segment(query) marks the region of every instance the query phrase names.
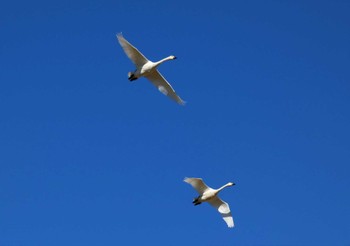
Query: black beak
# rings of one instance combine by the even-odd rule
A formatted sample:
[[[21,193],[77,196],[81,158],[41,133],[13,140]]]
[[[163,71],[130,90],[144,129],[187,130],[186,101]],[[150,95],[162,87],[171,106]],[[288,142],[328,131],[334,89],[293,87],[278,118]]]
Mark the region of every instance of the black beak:
[[[175,55],[173,59],[177,59],[177,57]]]

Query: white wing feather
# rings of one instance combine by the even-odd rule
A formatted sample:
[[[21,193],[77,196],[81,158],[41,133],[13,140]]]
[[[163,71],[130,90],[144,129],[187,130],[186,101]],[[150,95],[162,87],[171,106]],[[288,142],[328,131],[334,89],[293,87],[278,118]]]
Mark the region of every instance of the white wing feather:
[[[120,32],[118,35],[117,33],[117,38],[124,51],[129,58],[137,67],[141,67],[146,63],[148,62],[148,59],[135,47],[126,40]]]
[[[234,223],[230,209],[228,204],[220,199],[220,198],[216,196],[209,200],[208,203],[215,207],[222,216],[228,227],[232,228],[233,226],[234,228]]]
[[[206,185],[201,178],[186,178],[185,177],[184,182],[191,184],[192,187],[201,195],[206,191],[210,189],[212,189]]]
[[[185,103],[175,92],[175,91],[172,87],[166,80],[159,72],[159,71],[155,69],[154,71],[149,74],[145,75],[145,76],[153,85],[157,87],[159,91],[168,96],[172,99],[176,101],[178,103],[182,105],[186,104]]]

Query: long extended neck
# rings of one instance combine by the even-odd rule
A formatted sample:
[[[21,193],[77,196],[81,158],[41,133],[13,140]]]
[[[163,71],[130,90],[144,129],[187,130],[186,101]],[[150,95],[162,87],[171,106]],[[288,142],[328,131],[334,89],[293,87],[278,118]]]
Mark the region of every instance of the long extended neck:
[[[173,56],[169,56],[157,62],[155,62],[156,66],[157,66],[163,63],[164,62],[169,60],[173,60],[175,58]]]
[[[217,192],[219,192],[225,188],[233,185],[229,183],[228,183],[224,185],[218,189],[217,188]]]

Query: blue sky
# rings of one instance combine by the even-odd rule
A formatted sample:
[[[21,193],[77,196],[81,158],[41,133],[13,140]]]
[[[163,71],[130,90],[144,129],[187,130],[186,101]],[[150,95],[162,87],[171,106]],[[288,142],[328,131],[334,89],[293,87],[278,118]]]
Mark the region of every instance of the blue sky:
[[[350,3],[345,1],[81,1],[17,1],[2,2],[0,10],[0,246],[56,245],[350,245],[350,178],[350,82],[349,68],[350,60]],[[115,39],[118,32],[123,32],[124,36],[151,60],[158,60],[169,55],[175,55],[179,58],[158,68],[188,105],[182,107],[162,95],[145,78],[129,84],[126,73],[134,68]],[[232,180],[237,185],[222,191],[221,198],[230,204],[236,227],[229,230],[218,213],[207,204],[194,207],[191,202],[196,193],[190,186],[182,181],[185,176],[201,177],[214,189]]]

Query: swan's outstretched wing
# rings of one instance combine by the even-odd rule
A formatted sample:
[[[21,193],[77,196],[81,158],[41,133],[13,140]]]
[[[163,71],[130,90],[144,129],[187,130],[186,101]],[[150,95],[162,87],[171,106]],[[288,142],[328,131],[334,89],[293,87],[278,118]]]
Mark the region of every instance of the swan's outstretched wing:
[[[231,228],[234,227],[234,223],[230,209],[228,204],[220,199],[220,198],[216,196],[208,201],[209,205],[210,204],[217,209],[222,216],[224,220],[227,224],[227,226]]]
[[[159,91],[168,96],[174,100],[178,103],[182,105],[186,104],[185,103],[175,92],[175,91],[171,86],[159,72],[159,71],[155,69],[154,71],[144,76],[151,81],[153,85],[157,87]]]
[[[206,190],[211,189],[211,188],[206,185],[201,178],[186,178],[185,177],[184,182],[189,183],[201,196]]]
[[[132,45],[125,39],[121,33],[119,33],[118,35],[117,33],[117,38],[124,51],[131,61],[138,67],[140,67],[145,64],[148,60],[139,50]]]

